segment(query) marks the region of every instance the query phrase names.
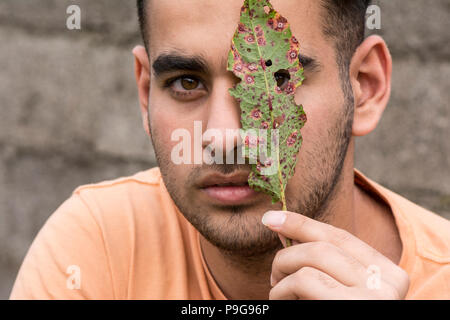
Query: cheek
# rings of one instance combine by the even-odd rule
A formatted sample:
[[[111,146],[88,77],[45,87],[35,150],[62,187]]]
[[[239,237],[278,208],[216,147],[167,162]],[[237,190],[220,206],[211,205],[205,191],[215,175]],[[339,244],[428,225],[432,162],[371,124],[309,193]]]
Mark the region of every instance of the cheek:
[[[151,90],[150,93],[149,111],[151,131],[157,140],[158,145],[165,150],[169,149],[178,143],[177,141],[171,141],[171,137],[173,132],[178,129],[187,129],[190,133],[193,129],[193,119],[188,118],[189,116],[189,112],[180,112],[174,105],[173,101],[170,101],[169,97],[163,92],[157,88]]]
[[[150,99],[150,104],[149,113],[151,130],[155,151],[165,164],[161,165],[170,165],[171,163],[167,163],[169,160],[171,155],[171,151],[178,142],[171,139],[173,133],[176,129],[183,128],[183,124],[179,123],[179,119],[170,110],[170,108],[166,108],[167,105],[165,101],[153,93]]]
[[[150,124],[155,152],[160,161],[160,167],[166,171],[166,174],[175,176],[181,180],[189,172],[189,168],[194,164],[194,146],[195,132],[202,134],[205,126],[202,120],[201,108],[194,109],[187,106],[183,106],[176,103],[165,93],[155,89],[150,98],[150,106],[149,110],[150,120]],[[191,164],[176,164],[172,159],[172,150],[177,158],[183,156],[185,148],[189,150]],[[197,124],[196,132],[194,127],[195,121],[201,121],[201,126]],[[175,135],[173,140],[171,135]],[[179,150],[182,145],[182,151]]]
[[[303,143],[299,153],[296,172],[296,176],[305,178],[312,175],[317,177],[320,172],[324,172],[324,168],[331,159],[330,150],[334,149],[336,142],[335,137],[332,135],[337,133],[335,129],[342,117],[342,112],[344,108],[344,99],[338,75],[332,75],[327,79],[323,79],[319,76],[306,82],[297,89],[295,99],[297,104],[302,104],[307,117],[307,122],[301,131],[303,139]]]
[[[306,75],[306,80],[297,90],[295,96],[295,100],[297,104],[302,104],[307,117],[307,121],[301,132],[303,136],[305,149],[311,142],[317,143],[320,142],[320,138],[326,136],[328,131],[336,124],[336,120],[342,112],[344,105],[344,98],[341,87],[338,71],[333,68],[324,67],[324,70],[310,76]]]

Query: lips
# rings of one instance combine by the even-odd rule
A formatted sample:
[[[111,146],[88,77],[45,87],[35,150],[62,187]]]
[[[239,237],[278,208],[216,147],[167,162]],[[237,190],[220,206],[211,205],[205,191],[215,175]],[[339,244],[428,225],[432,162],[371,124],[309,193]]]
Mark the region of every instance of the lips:
[[[207,176],[199,181],[199,187],[202,188],[217,187],[248,186],[248,178],[249,172],[240,172],[229,176],[218,174],[212,174]]]
[[[240,172],[229,176],[218,174],[212,174],[200,180],[199,186],[209,202],[224,205],[235,205],[248,203],[259,194],[248,186],[248,178],[249,172]]]

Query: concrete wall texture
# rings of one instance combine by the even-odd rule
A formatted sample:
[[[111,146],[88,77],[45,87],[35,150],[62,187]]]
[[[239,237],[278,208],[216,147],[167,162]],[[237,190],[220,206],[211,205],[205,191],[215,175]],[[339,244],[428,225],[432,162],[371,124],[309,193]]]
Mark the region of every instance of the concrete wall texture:
[[[135,13],[135,1],[111,0],[38,0],[1,0],[0,5],[0,289],[0,299],[7,298],[20,265],[33,239],[48,217],[70,194],[78,185],[129,175],[155,165],[154,154],[141,124],[137,94],[134,82],[132,48],[140,41]],[[392,97],[381,123],[374,132],[365,137],[357,139],[356,166],[371,178],[417,203],[450,218],[450,5],[450,0],[424,0],[396,1],[380,0],[376,3],[381,7],[381,29],[373,31],[386,39],[394,60]],[[81,30],[67,30],[66,25],[66,8],[71,4],[77,4],[81,9]]]

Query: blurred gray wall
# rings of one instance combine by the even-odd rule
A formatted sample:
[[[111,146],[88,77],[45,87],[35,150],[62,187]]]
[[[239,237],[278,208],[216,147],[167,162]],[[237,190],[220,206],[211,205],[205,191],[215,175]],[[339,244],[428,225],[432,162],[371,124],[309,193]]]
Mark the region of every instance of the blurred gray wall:
[[[140,41],[133,0],[0,0],[0,299],[7,299],[19,267],[31,242],[48,217],[70,194],[79,185],[129,175],[155,165],[154,154],[142,127],[133,72],[132,48]],[[379,127],[371,135],[357,140],[356,166],[370,177],[416,202],[445,216],[450,216],[450,0],[425,0],[395,1],[382,0],[377,2],[381,8],[382,19],[381,30],[375,31],[386,38],[394,59],[393,90],[391,101]],[[82,12],[82,31],[66,30],[66,8],[71,4],[80,5]]]

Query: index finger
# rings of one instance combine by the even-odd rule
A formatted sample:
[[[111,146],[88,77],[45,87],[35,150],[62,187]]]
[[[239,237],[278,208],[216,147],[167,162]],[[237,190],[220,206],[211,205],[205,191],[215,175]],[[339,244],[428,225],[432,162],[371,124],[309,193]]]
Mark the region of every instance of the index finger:
[[[284,211],[268,211],[263,218],[263,223],[272,230],[286,237],[301,243],[308,242],[323,241],[331,243],[345,251],[367,267],[374,265],[385,271],[384,277],[388,273],[395,277],[399,276],[403,276],[404,271],[386,257],[363,241],[345,230],[337,228],[329,224],[323,223],[294,212]]]

